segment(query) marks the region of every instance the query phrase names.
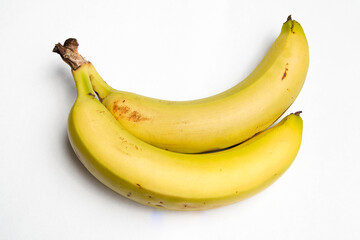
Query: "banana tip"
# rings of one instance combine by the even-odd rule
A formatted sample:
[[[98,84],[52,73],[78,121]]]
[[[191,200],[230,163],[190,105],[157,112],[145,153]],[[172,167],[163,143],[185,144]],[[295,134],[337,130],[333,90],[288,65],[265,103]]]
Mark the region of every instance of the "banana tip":
[[[301,116],[299,115],[303,112],[302,111],[298,111],[294,113],[294,115],[299,116]]]

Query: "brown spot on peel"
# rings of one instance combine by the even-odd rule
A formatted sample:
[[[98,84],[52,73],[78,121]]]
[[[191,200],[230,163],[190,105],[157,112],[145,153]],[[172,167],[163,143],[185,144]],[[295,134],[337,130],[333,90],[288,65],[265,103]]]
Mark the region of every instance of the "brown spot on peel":
[[[287,19],[285,23],[289,21],[291,21],[291,25],[290,29],[291,33],[295,34],[294,29],[293,31],[294,25],[294,20],[293,22],[292,18],[290,14],[287,18]]]
[[[141,185],[137,183],[136,182],[136,186],[140,189],[142,189]]]
[[[192,205],[185,203],[183,205],[184,208],[195,208],[197,207]]]
[[[128,118],[128,120],[135,122],[143,121],[144,120],[148,120],[148,118],[142,116],[139,112],[135,111],[133,111]]]
[[[288,64],[289,63],[286,63],[285,70],[281,79],[282,80],[284,80],[285,79],[287,75],[288,67],[287,68]]]
[[[292,24],[290,29],[291,31],[291,33],[295,34],[294,29],[293,31],[294,25],[294,21],[292,21],[291,24]]]
[[[143,116],[137,111],[131,111],[130,107],[123,105],[119,104],[119,100],[118,100],[113,103],[112,110],[115,117],[117,119],[120,117],[125,117],[130,121],[137,122],[145,120],[149,120],[149,118]],[[125,101],[126,100],[122,100],[123,104]]]
[[[121,106],[117,105],[117,102],[119,101],[116,101],[113,106],[113,109],[114,113],[119,113],[119,115],[126,114],[128,111],[129,113],[130,108],[129,107],[120,105]]]

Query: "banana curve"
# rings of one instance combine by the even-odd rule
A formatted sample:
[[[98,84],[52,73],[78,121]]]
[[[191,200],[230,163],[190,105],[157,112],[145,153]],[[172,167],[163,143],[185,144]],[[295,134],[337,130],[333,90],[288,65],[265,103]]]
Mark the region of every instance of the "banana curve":
[[[308,44],[303,30],[299,23],[293,20],[289,20],[283,24],[280,35],[255,70],[244,80],[232,88],[228,90],[210,97],[191,101],[168,101],[142,96],[132,93],[115,90],[105,83],[90,62],[87,69],[93,88],[106,107],[125,128],[137,137],[155,146],[176,152],[193,153],[204,152],[226,148],[242,142],[268,127],[280,117],[295,100],[301,90],[305,80],[309,63]]]
[[[274,127],[259,134],[245,143],[230,149],[219,152],[202,154],[183,154],[166,151],[150,145],[138,139],[127,131],[94,96],[89,84],[90,78],[82,71],[72,71],[78,90],[78,97],[69,115],[68,128],[69,139],[74,150],[81,161],[92,174],[107,186],[126,197],[149,206],[174,210],[201,210],[213,208],[233,203],[250,196],[270,185],[289,167],[295,158],[301,144],[302,126],[302,121],[299,116],[291,114]]]

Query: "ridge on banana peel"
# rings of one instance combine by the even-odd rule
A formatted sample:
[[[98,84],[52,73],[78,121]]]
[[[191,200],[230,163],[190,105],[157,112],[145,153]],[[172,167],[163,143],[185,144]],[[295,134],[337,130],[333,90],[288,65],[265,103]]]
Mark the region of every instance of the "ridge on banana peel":
[[[254,71],[244,80],[232,88],[226,91],[208,98],[190,101],[166,101],[142,96],[132,93],[115,90],[104,82],[92,64],[83,59],[77,50],[78,42],[74,39],[70,39],[63,45],[59,44],[56,46],[64,52],[69,51],[71,56],[64,60],[71,65],[71,59],[76,57],[84,60],[87,66],[81,71],[88,72],[94,90],[102,102],[121,124],[126,129],[138,138],[155,146],[171,151],[187,153],[194,153],[205,152],[222,149],[238,144],[269,127],[284,113],[295,100],[301,90],[306,77],[309,61],[308,44],[301,25],[289,16],[288,20],[284,23],[280,34],[266,55]]]
[[[286,171],[295,158],[300,147],[302,135],[302,120],[298,113],[290,114],[275,126],[255,136],[249,140],[239,145],[229,149],[217,152],[198,154],[186,154],[167,151],[153,146],[140,140],[127,131],[100,102],[95,96],[90,83],[90,79],[86,71],[81,71],[84,66],[72,71],[77,88],[78,96],[69,115],[68,122],[68,135],[72,146],[78,157],[84,165],[97,179],[110,188],[125,197],[145,205],[158,208],[173,210],[205,210],[231,204],[255,194],[270,185]]]

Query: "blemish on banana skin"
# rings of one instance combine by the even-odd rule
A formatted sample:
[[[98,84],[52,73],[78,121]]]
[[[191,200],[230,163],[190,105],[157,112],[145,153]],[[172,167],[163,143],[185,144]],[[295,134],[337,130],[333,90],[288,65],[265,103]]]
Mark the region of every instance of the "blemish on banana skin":
[[[291,25],[290,29],[291,33],[295,34],[294,29],[293,31],[294,25],[294,21],[292,19],[291,15],[289,15],[285,23],[288,21],[291,21]]]
[[[292,20],[292,24],[290,29],[291,31],[291,33],[295,34],[294,29],[293,31],[294,26],[294,22]]]
[[[126,118],[130,121],[134,122],[138,122],[146,120],[149,120],[149,118],[145,117],[137,111],[131,111],[131,109],[127,106],[126,106],[119,104],[119,100],[113,103],[112,110],[116,119],[120,118],[118,117]],[[121,101],[124,103],[125,101],[126,100]]]
[[[288,69],[288,63],[286,63],[285,70],[281,79],[282,80],[284,80],[286,78]]]
[[[129,112],[130,110],[130,108],[126,106],[118,105],[118,101],[116,101],[115,103],[114,101],[113,108],[113,112],[115,113],[119,113],[119,115],[125,114]]]
[[[128,118],[128,120],[135,122],[143,121],[144,120],[148,120],[148,118],[142,116],[139,112],[135,111],[133,111]]]
[[[187,203],[184,203],[183,205],[183,209],[187,208],[194,209],[198,207],[191,205]]]

